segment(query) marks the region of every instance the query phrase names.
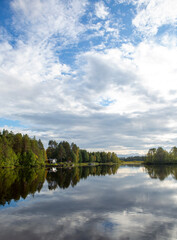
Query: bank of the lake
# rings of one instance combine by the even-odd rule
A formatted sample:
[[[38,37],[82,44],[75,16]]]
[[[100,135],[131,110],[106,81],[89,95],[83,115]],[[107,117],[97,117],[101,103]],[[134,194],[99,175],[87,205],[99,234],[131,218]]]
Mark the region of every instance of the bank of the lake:
[[[122,166],[129,165],[143,165],[144,163],[144,161],[120,161],[119,163],[115,163],[111,162],[103,163],[99,162],[101,163],[96,162],[88,163],[74,163],[62,162],[54,164],[50,164],[48,163],[44,166],[49,167],[71,167],[86,166],[92,166],[107,165],[121,165],[119,166],[124,165]]]
[[[143,165],[144,161],[121,161],[121,165]]]
[[[116,165],[120,165],[123,163],[112,163],[114,162],[102,163],[95,162],[89,163],[73,163],[63,162],[59,162],[61,163],[51,164],[47,163],[46,162],[45,167],[58,167],[56,168],[63,167],[81,167],[85,166],[89,167],[89,166],[91,167],[103,165],[107,165],[109,166]]]

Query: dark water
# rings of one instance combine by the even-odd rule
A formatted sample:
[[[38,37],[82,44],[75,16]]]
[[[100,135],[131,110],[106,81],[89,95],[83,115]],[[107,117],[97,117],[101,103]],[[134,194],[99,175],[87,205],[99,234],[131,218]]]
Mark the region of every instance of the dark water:
[[[0,169],[0,239],[6,240],[37,239],[43,240],[64,239],[90,240],[97,239],[119,239],[124,240],[133,239],[159,239],[177,239],[177,167],[173,166],[163,167],[136,167],[101,166],[97,167],[89,167],[66,169],[60,169],[56,172],[44,169],[36,169],[26,170],[22,169],[10,170]]]

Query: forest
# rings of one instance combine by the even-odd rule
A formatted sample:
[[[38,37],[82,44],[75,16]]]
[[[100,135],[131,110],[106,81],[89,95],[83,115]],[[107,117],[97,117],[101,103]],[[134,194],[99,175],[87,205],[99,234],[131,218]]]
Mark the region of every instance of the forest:
[[[144,164],[172,164],[177,163],[177,147],[174,146],[169,152],[163,149],[162,147],[154,148],[149,149],[149,150],[146,156]]]
[[[85,150],[79,149],[79,147],[75,144],[74,143],[70,144],[66,141],[63,141],[59,143],[55,142],[57,141],[50,140],[46,151],[47,155],[47,157],[53,159],[57,159],[57,162],[64,162],[83,163],[90,163],[94,162],[103,163],[119,163],[121,162],[117,156],[116,153],[112,152],[105,153],[107,152],[89,152]]]
[[[40,139],[36,141],[35,137],[31,139],[27,134],[23,135],[20,133],[15,134],[6,130],[3,130],[0,134],[0,167],[8,167],[25,166],[29,166],[44,165],[47,157],[46,154],[44,147]]]
[[[41,140],[38,140],[34,137],[30,138],[27,134],[23,135],[19,133],[14,134],[12,131],[10,132],[7,130],[3,130],[0,134],[0,167],[34,166],[40,166],[45,165],[48,159],[57,159],[57,163],[63,162],[74,163],[90,163],[94,162],[101,163],[120,163],[119,159],[115,153],[107,152],[109,153],[103,152],[89,152],[85,150],[80,149],[75,143],[69,144],[66,140],[59,143],[53,140],[50,140],[46,151]]]
[[[67,141],[62,141],[58,143],[53,140],[49,140],[48,147],[46,151],[41,140],[36,140],[36,137],[31,138],[26,134],[22,135],[21,133],[14,133],[4,129],[2,132],[0,130],[0,167],[5,167],[28,166],[44,166],[48,159],[56,159],[58,163],[64,162],[77,164],[78,163],[94,163],[92,162],[101,163],[121,163],[121,161],[114,152],[98,152],[88,152],[87,150],[81,149],[74,143],[69,144]],[[173,147],[169,152],[165,150],[161,147],[156,148],[151,148],[148,152],[145,157],[142,156],[130,157],[122,160],[126,161],[135,160],[139,161],[143,159],[145,164],[170,164],[177,163],[177,147]]]

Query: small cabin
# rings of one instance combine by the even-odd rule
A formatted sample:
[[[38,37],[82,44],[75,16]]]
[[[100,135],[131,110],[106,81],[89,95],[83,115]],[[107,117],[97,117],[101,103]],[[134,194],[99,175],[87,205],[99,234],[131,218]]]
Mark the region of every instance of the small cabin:
[[[51,164],[56,164],[57,163],[57,159],[48,159],[48,162]]]
[[[50,173],[57,172],[57,168],[53,167],[52,168],[51,167],[49,171]]]

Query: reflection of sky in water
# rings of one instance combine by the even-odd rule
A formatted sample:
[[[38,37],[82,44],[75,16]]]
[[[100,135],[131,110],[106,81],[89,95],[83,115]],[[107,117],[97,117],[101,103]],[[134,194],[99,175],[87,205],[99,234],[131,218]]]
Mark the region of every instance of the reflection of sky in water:
[[[177,239],[177,182],[174,178],[169,177],[162,181],[158,179],[151,179],[143,168],[120,167],[116,175],[98,176],[91,176],[84,180],[83,179],[73,188],[48,190],[48,185],[46,181],[40,193],[36,193],[34,197],[30,196],[25,201],[19,201],[12,207],[0,209],[0,239],[40,239],[44,240],[61,239],[123,239],[121,240],[130,239]]]

